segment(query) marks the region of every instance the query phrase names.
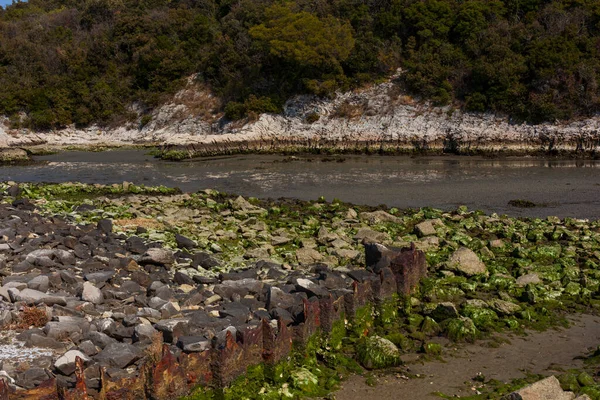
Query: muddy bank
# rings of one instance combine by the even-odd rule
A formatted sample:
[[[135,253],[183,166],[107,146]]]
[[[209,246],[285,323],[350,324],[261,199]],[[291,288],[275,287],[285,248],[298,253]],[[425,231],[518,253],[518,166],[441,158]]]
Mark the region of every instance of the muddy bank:
[[[208,119],[203,115],[197,115],[187,105],[177,103],[177,94],[172,102],[154,111],[150,123],[142,125],[141,118],[123,126],[111,128],[95,127],[80,129],[73,127],[51,132],[37,132],[10,129],[7,119],[0,123],[0,147],[7,147],[43,145],[47,147],[149,145],[188,146],[182,151],[183,155],[225,154],[251,152],[284,152],[288,151],[335,152],[447,153],[460,154],[573,154],[595,157],[600,145],[600,118],[596,117],[584,120],[535,125],[513,123],[505,117],[491,114],[467,113],[448,107],[440,108],[416,101],[405,94],[397,92],[389,81],[360,90],[339,94],[332,100],[301,96],[288,100],[281,115],[262,114],[254,121],[227,121],[214,114]]]
[[[412,359],[404,366],[376,377],[375,386],[367,386],[363,376],[352,376],[335,395],[337,400],[371,399],[412,399],[417,400],[440,399],[439,393],[452,397],[461,397],[472,396],[480,392],[486,392],[486,385],[480,381],[496,380],[507,383],[515,379],[524,378],[529,374],[544,375],[560,374],[570,369],[581,369],[584,365],[583,359],[597,348],[600,342],[600,317],[582,314],[570,318],[571,327],[554,329],[543,332],[529,331],[526,336],[499,335],[500,340],[466,345],[451,343],[445,343],[442,360],[432,360]]]

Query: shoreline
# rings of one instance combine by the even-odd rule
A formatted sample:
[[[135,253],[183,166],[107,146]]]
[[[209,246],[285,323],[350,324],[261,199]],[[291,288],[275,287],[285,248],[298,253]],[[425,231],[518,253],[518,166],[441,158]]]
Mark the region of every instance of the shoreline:
[[[393,86],[390,81],[357,90],[338,94],[332,99],[324,99],[311,96],[296,96],[285,103],[282,114],[261,114],[254,120],[228,121],[221,114],[201,115],[190,105],[181,102],[177,93],[170,102],[154,110],[150,123],[142,124],[141,114],[136,120],[114,127],[91,126],[86,128],[69,127],[48,132],[36,132],[26,129],[10,129],[8,119],[0,117],[0,148],[58,148],[73,147],[93,149],[99,147],[148,146],[163,146],[169,150],[198,155],[235,154],[252,152],[265,153],[307,152],[312,153],[351,153],[432,154],[539,155],[596,158],[600,152],[600,115],[578,120],[531,125],[512,121],[505,116],[488,113],[471,113],[457,110],[450,106],[437,107],[393,90]],[[194,92],[200,95],[207,94],[192,85],[183,89],[181,93]]]

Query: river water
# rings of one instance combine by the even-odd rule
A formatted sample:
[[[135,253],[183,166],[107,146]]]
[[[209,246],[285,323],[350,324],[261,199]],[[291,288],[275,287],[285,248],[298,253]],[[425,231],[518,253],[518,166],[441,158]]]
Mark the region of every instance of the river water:
[[[600,219],[600,161],[586,160],[556,160],[531,158],[495,159],[449,156],[420,157],[398,156],[344,156],[341,163],[322,157],[297,157],[253,155],[208,158],[183,162],[160,161],[140,150],[115,150],[106,152],[66,152],[34,158],[41,163],[25,166],[0,166],[0,181],[12,180],[22,182],[57,182],[76,181],[88,183],[117,183],[128,181],[138,184],[175,186],[189,192],[210,188],[232,193],[263,198],[289,197],[310,200],[323,196],[330,201],[335,198],[352,203],[373,205],[384,204],[400,208],[428,206],[451,210],[463,204],[469,208],[515,216],[554,216]],[[534,208],[518,208],[507,205],[512,199],[524,199],[544,206]]]

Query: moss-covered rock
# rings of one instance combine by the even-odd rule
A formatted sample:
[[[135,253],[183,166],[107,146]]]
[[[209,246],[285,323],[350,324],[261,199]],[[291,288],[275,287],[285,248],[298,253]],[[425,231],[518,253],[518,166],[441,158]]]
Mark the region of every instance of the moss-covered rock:
[[[423,344],[421,350],[424,353],[428,355],[435,356],[440,356],[442,353],[442,347],[439,343],[427,342]]]
[[[460,317],[458,318],[450,319],[444,322],[444,330],[449,339],[459,342],[460,341],[465,341],[472,342],[479,336],[479,332],[476,327],[474,323],[470,318],[466,317]]]
[[[396,345],[389,340],[379,336],[370,336],[361,339],[357,345],[357,359],[366,369],[374,369],[385,368],[395,366],[401,364],[400,353]]]

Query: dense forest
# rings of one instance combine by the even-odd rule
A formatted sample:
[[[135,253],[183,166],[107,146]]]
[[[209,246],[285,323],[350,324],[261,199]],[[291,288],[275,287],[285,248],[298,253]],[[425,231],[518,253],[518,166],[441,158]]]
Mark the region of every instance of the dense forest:
[[[403,71],[397,83],[408,92],[439,105],[451,104],[472,111],[492,111],[506,114],[514,120],[537,123],[592,115],[600,110],[600,1],[596,0],[134,0],[31,0],[0,9],[0,113],[10,117],[12,125],[44,130],[68,125],[117,124],[135,117],[130,107],[134,102],[147,112],[168,99],[192,74],[222,99],[223,110],[230,119],[241,119],[250,113],[278,112],[287,98],[300,92],[332,97],[336,90],[346,90],[383,79],[401,67]]]

